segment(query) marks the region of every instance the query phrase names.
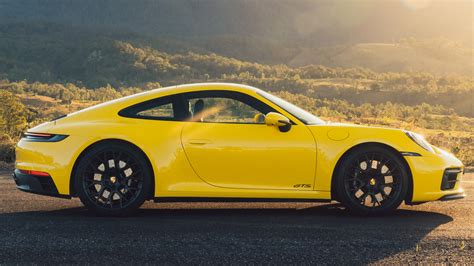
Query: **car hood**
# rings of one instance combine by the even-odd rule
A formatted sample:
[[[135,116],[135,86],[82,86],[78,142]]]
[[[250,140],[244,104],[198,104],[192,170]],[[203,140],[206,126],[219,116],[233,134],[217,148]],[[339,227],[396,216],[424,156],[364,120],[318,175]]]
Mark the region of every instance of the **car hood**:
[[[422,148],[407,136],[404,130],[400,129],[352,124],[342,123],[323,123],[325,124],[313,125],[308,125],[308,128],[312,133],[318,143],[343,142],[349,147],[365,143],[375,143],[384,144],[393,148],[401,152],[415,152],[424,155],[430,156],[430,153]]]

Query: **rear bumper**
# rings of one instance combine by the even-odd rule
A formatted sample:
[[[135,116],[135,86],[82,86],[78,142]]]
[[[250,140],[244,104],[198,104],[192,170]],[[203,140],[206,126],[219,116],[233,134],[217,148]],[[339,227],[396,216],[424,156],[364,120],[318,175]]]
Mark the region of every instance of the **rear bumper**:
[[[21,173],[18,169],[15,169],[12,175],[18,189],[27,192],[37,194],[50,196],[64,198],[71,198],[67,195],[61,195],[58,191],[55,184],[51,177],[47,176],[38,176],[26,174]]]

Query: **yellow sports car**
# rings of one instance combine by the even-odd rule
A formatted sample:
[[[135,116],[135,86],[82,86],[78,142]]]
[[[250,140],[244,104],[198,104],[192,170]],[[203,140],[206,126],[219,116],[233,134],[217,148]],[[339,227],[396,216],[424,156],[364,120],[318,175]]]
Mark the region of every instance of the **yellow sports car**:
[[[431,145],[418,134],[402,130],[325,122],[300,108],[259,89],[244,85],[217,83],[205,83],[169,87],[145,92],[97,105],[37,126],[27,131],[17,145],[14,178],[19,189],[29,192],[67,198],[78,197],[88,209],[102,215],[127,215],[138,209],[146,199],[158,202],[186,201],[339,201],[349,210],[362,214],[378,214],[395,210],[404,200],[408,205],[430,201],[459,199],[465,197],[460,182],[464,168],[463,164],[451,154]]]

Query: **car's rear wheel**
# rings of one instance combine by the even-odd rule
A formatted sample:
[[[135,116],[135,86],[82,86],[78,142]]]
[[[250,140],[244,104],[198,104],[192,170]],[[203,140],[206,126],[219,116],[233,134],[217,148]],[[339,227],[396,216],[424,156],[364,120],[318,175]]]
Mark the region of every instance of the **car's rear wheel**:
[[[75,179],[75,187],[78,195],[83,204],[89,209],[100,215],[115,216],[129,215],[139,208],[149,196],[152,183],[152,175],[143,154],[135,148],[121,143],[110,142],[98,145],[89,150],[82,158],[78,164]]]
[[[408,186],[409,175],[405,165],[401,158],[388,149],[378,146],[365,146],[352,151],[349,155],[344,158],[337,172],[336,189],[338,200],[351,211],[356,213],[365,215],[370,214],[382,214],[390,212],[396,209],[406,197]]]

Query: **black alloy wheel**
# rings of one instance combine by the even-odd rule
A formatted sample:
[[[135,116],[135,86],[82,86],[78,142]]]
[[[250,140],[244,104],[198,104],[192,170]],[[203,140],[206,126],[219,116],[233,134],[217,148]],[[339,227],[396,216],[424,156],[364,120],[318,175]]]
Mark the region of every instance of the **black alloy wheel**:
[[[92,148],[83,158],[79,163],[76,178],[76,189],[81,200],[87,208],[101,215],[127,215],[139,208],[150,195],[151,181],[151,175],[143,157],[136,149],[126,146],[113,143],[109,143]]]
[[[341,202],[350,210],[362,214],[379,214],[389,212],[397,208],[406,197],[408,184],[408,173],[405,165],[399,156],[384,148],[375,146],[357,150],[351,153],[343,162],[339,171],[337,183],[337,194]]]

